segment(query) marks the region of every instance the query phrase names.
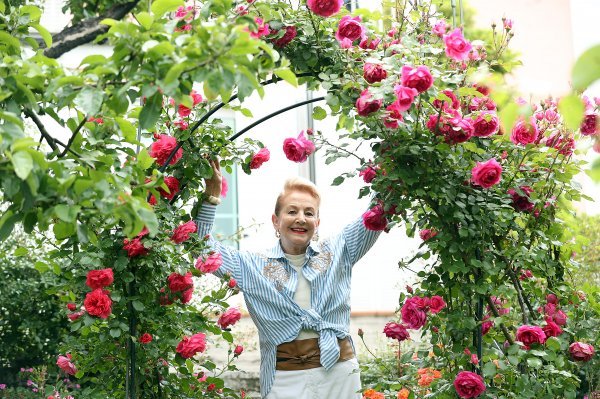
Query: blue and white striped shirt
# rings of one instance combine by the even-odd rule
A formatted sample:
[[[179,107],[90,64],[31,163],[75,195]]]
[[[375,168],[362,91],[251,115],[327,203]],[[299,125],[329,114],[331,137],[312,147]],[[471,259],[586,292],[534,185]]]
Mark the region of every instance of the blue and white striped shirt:
[[[366,229],[359,217],[339,233],[318,243],[311,241],[306,252],[306,261],[302,270],[311,287],[311,309],[302,309],[293,299],[298,280],[298,274],[286,258],[279,242],[272,248],[263,252],[240,251],[223,245],[211,236],[208,242],[211,248],[222,255],[223,264],[215,274],[220,277],[228,273],[236,280],[245,300],[249,312],[258,330],[261,355],[260,377],[261,394],[264,398],[270,391],[274,381],[277,346],[283,343],[293,341],[303,328],[319,332],[319,345],[321,353],[321,364],[328,370],[338,361],[340,351],[337,339],[349,338],[350,308],[350,291],[352,266],[372,247],[381,232]],[[198,215],[198,232],[201,237],[211,233],[217,206],[204,203]]]

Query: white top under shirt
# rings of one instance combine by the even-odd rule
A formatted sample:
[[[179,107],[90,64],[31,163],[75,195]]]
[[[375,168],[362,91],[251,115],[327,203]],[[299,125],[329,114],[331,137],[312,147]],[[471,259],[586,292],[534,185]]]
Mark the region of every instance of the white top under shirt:
[[[306,255],[304,254],[294,255],[285,253],[285,257],[289,260],[290,264],[296,271],[298,275],[298,283],[293,298],[296,303],[303,309],[311,309],[311,289],[308,281],[302,272],[303,266],[306,262]],[[296,339],[299,340],[313,338],[319,338],[319,335],[316,331],[307,329],[302,329]]]

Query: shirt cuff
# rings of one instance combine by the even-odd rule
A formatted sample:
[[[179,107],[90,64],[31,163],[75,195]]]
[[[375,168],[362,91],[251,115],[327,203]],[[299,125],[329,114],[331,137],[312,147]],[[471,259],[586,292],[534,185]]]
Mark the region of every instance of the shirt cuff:
[[[200,223],[205,223],[212,224],[214,221],[216,213],[217,206],[206,202],[201,203],[201,208],[197,216],[197,221]]]

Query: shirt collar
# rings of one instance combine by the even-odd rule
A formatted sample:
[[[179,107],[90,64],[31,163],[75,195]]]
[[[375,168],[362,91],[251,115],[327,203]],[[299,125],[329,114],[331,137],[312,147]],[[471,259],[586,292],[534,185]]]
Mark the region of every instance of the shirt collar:
[[[279,240],[278,240],[273,247],[267,250],[265,254],[268,258],[279,259],[285,258],[285,253],[284,253]],[[307,249],[309,256],[312,256],[320,252],[320,248],[317,242],[311,240]]]

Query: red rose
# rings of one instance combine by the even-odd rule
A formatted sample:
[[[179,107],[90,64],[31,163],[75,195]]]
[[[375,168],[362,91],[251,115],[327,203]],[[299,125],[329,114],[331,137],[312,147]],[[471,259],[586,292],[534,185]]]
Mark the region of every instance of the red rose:
[[[364,89],[361,93],[360,97],[356,100],[356,108],[359,115],[365,117],[377,111],[381,108],[383,102],[381,99],[377,100],[370,99],[372,96],[368,89]]]
[[[160,186],[157,190],[163,199],[164,198],[168,200],[168,201],[172,200],[175,196],[180,190],[179,180],[172,176],[168,176],[164,178],[164,182],[168,189],[168,192],[161,187]],[[148,202],[152,205],[156,205],[157,201],[153,194]],[[147,182],[151,180],[148,179]]]
[[[430,311],[435,314],[440,312],[441,310],[445,308],[447,304],[446,303],[441,296],[432,296],[430,300],[430,305],[429,303]]]
[[[467,59],[470,52],[472,48],[471,43],[467,41],[464,37],[460,28],[457,28],[449,34],[443,35],[443,39],[445,44],[445,51],[447,56],[452,59],[456,61],[462,61]]]
[[[236,308],[233,307],[226,310],[218,319],[217,323],[223,330],[233,325],[238,322],[241,318],[241,312]]]
[[[71,322],[77,320],[85,314],[85,311],[82,310],[77,312],[67,314],[67,316]]]
[[[231,278],[228,283],[228,287],[232,289],[236,288],[237,287],[237,283],[235,279]]]
[[[511,195],[513,203],[512,206],[517,210],[523,212],[531,212],[534,208],[535,205],[529,200],[529,194],[533,193],[533,190],[528,186],[521,186],[520,189],[524,195],[520,195],[516,190],[510,189],[507,191],[509,195]]]
[[[567,319],[567,315],[561,310],[557,310],[552,316],[553,321],[560,326],[562,326],[566,325]]]
[[[190,234],[197,232],[197,224],[193,221],[189,221],[175,228],[171,237],[171,239],[174,243],[179,244],[184,242],[190,238]]]
[[[337,13],[343,5],[343,0],[307,0],[307,7],[314,13],[320,16],[324,17],[328,17],[333,15]]]
[[[523,120],[519,120],[514,126],[511,132],[510,140],[515,144],[520,145],[518,144],[524,145],[536,142],[537,138],[538,140],[539,133],[535,119],[531,118],[529,123]]]
[[[74,375],[78,372],[75,366],[71,361],[72,356],[69,353],[65,356],[59,355],[57,359],[56,363],[59,368],[65,372],[70,375]]]
[[[573,342],[569,347],[569,351],[572,357],[576,361],[582,361],[586,362],[590,360],[593,356],[595,352],[594,348],[592,345],[580,342]]]
[[[148,333],[144,333],[139,339],[139,342],[142,344],[146,344],[150,343],[153,339],[152,335]]]
[[[273,39],[272,41],[275,47],[283,48],[284,47],[288,45],[297,35],[297,30],[295,26],[287,26],[284,28],[285,32],[283,36],[277,39]],[[278,34],[280,30],[271,30],[270,34]]]
[[[286,156],[286,158],[294,162],[303,162],[307,160],[309,155],[311,155],[315,150],[315,146],[313,142],[305,138],[303,130],[297,138],[286,138],[283,143],[283,150]]]
[[[401,70],[401,81],[402,85],[407,87],[416,89],[420,93],[421,93],[429,89],[433,84],[433,78],[429,70],[426,66],[419,66],[416,68],[404,65]]]
[[[192,273],[188,272],[184,275],[179,274],[174,272],[169,275],[167,280],[169,289],[172,293],[185,291],[193,287],[194,283],[193,285]]]
[[[546,146],[551,147],[557,150],[561,154],[565,156],[571,156],[575,148],[575,142],[573,137],[562,137],[560,133],[558,132],[551,135],[545,140]]]
[[[420,238],[424,241],[426,241],[436,236],[439,233],[434,229],[424,229],[419,232],[419,234]]]
[[[378,64],[368,63],[363,64],[363,76],[366,81],[371,84],[381,81],[387,77],[387,72],[382,65]]]
[[[360,178],[362,176],[365,183],[371,183],[372,181],[376,176],[378,167],[374,167],[370,165],[367,165],[366,167],[362,169],[359,173]]]
[[[202,352],[206,349],[206,338],[205,334],[201,333],[197,333],[189,337],[184,336],[182,340],[176,347],[176,352],[180,354],[184,358],[191,358],[196,354]]]
[[[498,183],[501,179],[502,170],[502,166],[493,158],[485,162],[477,162],[476,166],[472,170],[472,177],[471,179],[473,183],[480,186],[484,188],[489,188],[493,186]]]
[[[546,298],[547,303],[549,303],[557,305],[558,303],[558,298],[555,294],[551,293],[547,295]]]
[[[77,307],[75,303],[68,303],[67,306],[68,310],[73,311],[74,311],[78,308]]]
[[[598,115],[594,114],[586,114],[580,128],[581,134],[587,136],[594,135],[600,131],[598,125],[599,127],[599,122]]]
[[[379,231],[384,230],[387,226],[388,221],[387,221],[383,207],[380,203],[367,211],[362,215],[363,223],[367,229],[375,231]]]
[[[494,325],[494,322],[489,320],[490,316],[489,315],[485,315],[487,316],[484,316],[482,326],[482,335],[486,335],[489,331]]]
[[[180,300],[182,304],[186,304],[190,302],[193,296],[194,288],[193,290],[193,287],[182,292]]]
[[[338,42],[351,45],[355,40],[362,39],[365,37],[365,29],[362,25],[360,16],[353,17],[349,15],[345,15],[347,16],[342,17],[338,25],[338,29],[336,32],[335,36]]]
[[[84,301],[84,306],[86,310],[90,315],[99,317],[104,319],[108,317],[112,312],[111,305],[112,307],[112,301],[108,294],[109,294],[109,291],[98,288],[88,293]]]
[[[396,339],[400,341],[406,340],[410,338],[410,336],[404,325],[392,322],[388,322],[383,329],[383,333],[389,338]]]
[[[546,325],[542,327],[543,330],[546,337],[555,337],[559,336],[563,332],[559,325],[554,322],[551,317],[546,317]]]
[[[167,135],[159,134],[155,134],[156,141],[151,145],[149,153],[150,156],[156,159],[157,163],[163,167],[171,153],[177,146],[177,142],[175,138],[171,136]],[[175,164],[182,157],[183,153],[183,149],[179,148],[169,163],[171,165]]]
[[[426,314],[421,305],[416,301],[409,298],[405,302],[401,309],[402,320],[409,328],[414,329],[418,329],[424,326],[427,318]]]
[[[212,273],[220,268],[222,264],[222,258],[220,253],[213,253],[204,260],[202,258],[198,258],[195,265],[196,269],[197,269],[204,273]]]
[[[270,160],[270,151],[266,148],[261,148],[257,153],[253,155],[252,159],[249,165],[250,169],[257,169],[264,163]]]
[[[237,345],[234,350],[234,356],[240,356],[244,349],[242,345]]]
[[[92,289],[104,288],[112,284],[114,280],[113,271],[110,267],[105,269],[89,271],[87,275],[86,281],[86,285]],[[74,308],[69,310],[75,310]]]
[[[400,85],[394,85],[394,91],[396,95],[396,101],[398,104],[398,109],[403,112],[409,109],[413,103],[415,98],[418,94],[417,90],[413,88],[407,87]]]
[[[375,50],[381,41],[380,37],[371,38],[367,38],[365,35],[359,44],[359,47],[363,49],[370,50]]]
[[[445,109],[449,108],[451,109],[455,109],[455,110],[460,108],[460,103],[458,99],[454,93],[450,89],[446,89],[441,92],[444,94],[450,99],[451,103],[450,105],[447,100],[434,99],[433,105],[435,108],[440,109],[440,108]]]
[[[474,130],[473,134],[478,137],[487,137],[497,133],[499,130],[499,121],[497,116],[495,112],[487,111],[481,111],[477,116],[473,123]]]
[[[139,236],[131,240],[124,239],[123,249],[127,251],[129,257],[143,256],[148,254],[149,250],[144,247]]]
[[[453,384],[458,395],[462,398],[474,398],[482,394],[486,389],[484,381],[482,377],[472,372],[466,371],[461,371],[456,377]]]
[[[517,341],[523,342],[525,349],[530,349],[530,346],[535,343],[539,344],[543,344],[546,340],[546,336],[544,332],[541,328],[537,326],[523,325],[518,328],[516,336]]]

